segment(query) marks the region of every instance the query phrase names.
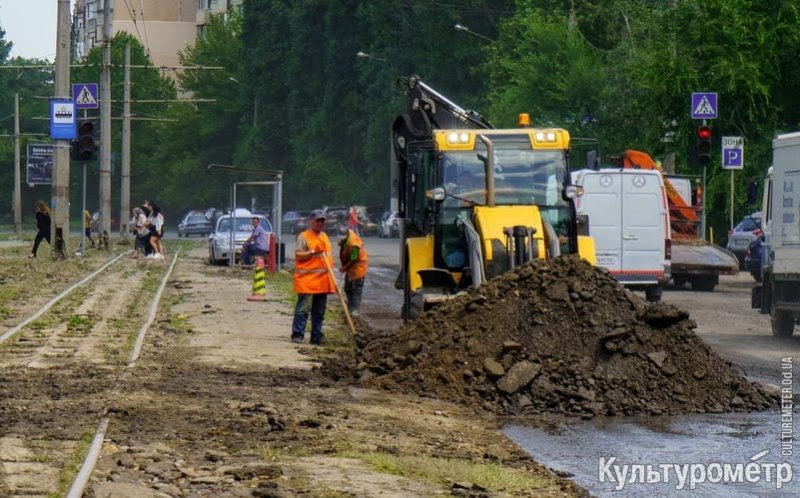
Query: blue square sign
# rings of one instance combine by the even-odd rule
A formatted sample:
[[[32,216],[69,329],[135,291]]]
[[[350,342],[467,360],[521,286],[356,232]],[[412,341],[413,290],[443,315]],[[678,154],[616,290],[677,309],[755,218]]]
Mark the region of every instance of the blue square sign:
[[[717,97],[717,92],[700,92],[698,93],[692,93],[691,104],[691,115],[692,119],[716,119],[718,114]]]
[[[77,84],[73,84],[72,90],[73,100],[76,105],[76,109],[95,109],[99,107],[98,100],[98,87],[97,83],[79,83]]]
[[[58,140],[73,140],[77,138],[75,114],[76,113],[75,104],[72,100],[62,99],[52,99],[50,102],[50,138]]]

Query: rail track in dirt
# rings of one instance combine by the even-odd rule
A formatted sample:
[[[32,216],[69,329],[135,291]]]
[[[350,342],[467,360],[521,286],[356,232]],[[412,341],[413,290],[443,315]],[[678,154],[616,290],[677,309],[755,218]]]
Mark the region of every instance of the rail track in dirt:
[[[101,267],[65,289],[18,323],[4,330],[0,327],[0,382],[4,387],[0,392],[0,496],[63,496],[72,485],[71,495],[80,496],[82,486],[75,477],[91,472],[91,455],[98,443],[95,429],[108,424],[108,414],[115,398],[122,392],[141,349],[146,331],[155,318],[161,292],[178,257],[176,252],[171,265],[148,261],[134,262],[123,253],[109,259]]]

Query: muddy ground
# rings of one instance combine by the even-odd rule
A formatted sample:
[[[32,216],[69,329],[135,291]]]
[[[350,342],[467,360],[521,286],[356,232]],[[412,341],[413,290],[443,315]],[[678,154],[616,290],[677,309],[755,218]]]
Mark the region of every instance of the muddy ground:
[[[289,274],[268,279],[268,301],[255,303],[244,300],[250,290],[251,272],[205,266],[203,248],[180,257],[136,366],[120,394],[114,392],[136,333],[150,306],[142,296],[152,296],[157,286],[153,280],[165,270],[166,263],[130,262],[57,306],[10,345],[0,347],[0,380],[4,385],[0,399],[0,488],[2,496],[58,496],[65,492],[72,480],[103,413],[111,418],[102,452],[86,496],[422,496],[445,495],[478,496],[585,496],[581,488],[543,468],[498,431],[499,420],[445,402],[360,388],[331,380],[319,367],[324,358],[353,351],[333,298],[326,321],[328,344],[321,348],[288,341],[292,310]],[[37,296],[19,309],[14,295],[5,301],[14,311],[5,324],[6,329],[47,300]]]

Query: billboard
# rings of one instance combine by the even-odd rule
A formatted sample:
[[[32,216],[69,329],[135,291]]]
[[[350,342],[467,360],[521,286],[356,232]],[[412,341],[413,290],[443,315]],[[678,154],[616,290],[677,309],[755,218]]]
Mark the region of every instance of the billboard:
[[[54,146],[51,144],[29,144],[27,147],[27,184],[32,185],[52,184],[52,179],[54,159]]]

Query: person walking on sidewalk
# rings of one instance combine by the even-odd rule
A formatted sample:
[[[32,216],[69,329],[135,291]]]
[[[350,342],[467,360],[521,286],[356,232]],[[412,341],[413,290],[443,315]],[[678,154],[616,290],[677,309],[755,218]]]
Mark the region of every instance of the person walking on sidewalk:
[[[51,239],[50,235],[51,229],[51,220],[50,211],[47,205],[44,201],[40,200],[36,202],[36,208],[37,232],[31,254],[27,258],[36,258],[39,245],[44,238],[51,245]]]
[[[268,235],[266,230],[261,225],[259,216],[253,216],[251,220],[253,227],[252,233],[244,243],[241,258],[242,264],[247,265],[252,264],[252,257],[255,256],[265,257],[268,251],[267,238]]]
[[[85,237],[90,241],[92,249],[96,245],[91,235],[92,231],[92,218],[91,214],[88,210],[84,210],[84,227]]]
[[[311,343],[321,345],[325,339],[322,329],[328,294],[335,292],[335,285],[328,269],[333,265],[331,244],[324,230],[326,219],[326,213],[322,209],[313,210],[310,216],[309,228],[298,235],[296,243],[294,279],[294,289],[297,294],[297,302],[295,308],[291,336],[292,342],[299,343],[303,341],[309,314],[311,314]]]
[[[344,288],[347,299],[347,305],[351,316],[358,316],[360,312],[360,308],[366,274],[368,266],[368,256],[362,240],[354,230],[349,229],[345,237],[339,240],[340,250],[339,254],[341,265],[340,272],[345,273],[345,281]]]

